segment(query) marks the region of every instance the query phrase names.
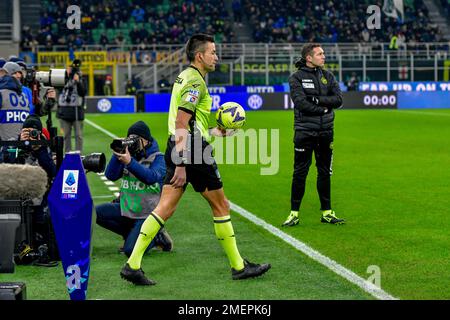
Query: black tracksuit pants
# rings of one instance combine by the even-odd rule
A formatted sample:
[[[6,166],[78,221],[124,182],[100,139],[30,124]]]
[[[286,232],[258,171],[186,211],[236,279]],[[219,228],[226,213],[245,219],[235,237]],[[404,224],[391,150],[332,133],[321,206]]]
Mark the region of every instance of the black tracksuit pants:
[[[321,206],[321,210],[327,210],[331,209],[331,187],[330,179],[332,172],[332,156],[333,130],[323,131],[304,131],[296,130],[294,137],[295,155],[291,194],[291,211],[299,211],[301,203],[305,190],[305,183],[312,160],[312,155],[314,152],[318,174],[317,179],[317,190],[319,195]]]

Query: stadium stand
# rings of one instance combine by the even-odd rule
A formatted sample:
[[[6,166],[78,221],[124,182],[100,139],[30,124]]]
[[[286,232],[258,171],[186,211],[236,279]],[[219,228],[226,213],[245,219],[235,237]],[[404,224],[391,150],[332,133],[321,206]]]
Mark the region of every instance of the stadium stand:
[[[39,33],[33,32],[27,25],[23,26],[21,49],[31,51],[37,45],[44,46],[50,51],[53,45],[65,45],[69,48],[77,49],[87,44],[117,45],[126,44],[144,45],[158,43],[170,44],[175,43],[184,43],[193,33],[200,32],[215,33],[217,42],[233,42],[234,38],[230,17],[222,2],[216,2],[211,0],[201,1],[176,1],[162,0],[152,1],[150,5],[144,1],[115,0],[109,1],[73,1],[73,5],[79,5],[83,13],[81,31],[68,31],[65,24],[66,8],[63,2],[55,0],[42,0],[42,8],[46,8],[41,17]],[[195,24],[189,23],[189,28],[185,28],[186,24],[193,16],[197,16]]]
[[[41,46],[39,50],[54,50],[55,45],[66,46],[66,49],[79,49],[84,45],[100,44],[104,46],[109,45],[138,45],[143,46],[161,43],[170,44],[184,43],[189,36],[196,32],[214,33],[218,43],[232,43],[238,40],[234,28],[238,27],[242,30],[243,15],[253,36],[252,41],[259,43],[281,43],[315,41],[323,43],[376,42],[389,42],[394,34],[407,43],[422,42],[438,42],[446,39],[436,24],[431,23],[428,10],[422,0],[405,0],[405,20],[400,22],[383,14],[382,21],[383,29],[368,30],[364,22],[367,16],[366,10],[369,0],[360,1],[306,0],[301,4],[293,0],[262,0],[204,1],[162,0],[152,1],[151,5],[143,1],[116,0],[86,1],[73,1],[74,5],[79,5],[83,13],[81,31],[67,30],[63,21],[66,17],[66,7],[63,2],[56,0],[41,0],[41,8],[45,8],[40,17],[40,30],[34,30],[25,24],[22,31],[21,49],[25,51],[36,51],[36,46]],[[446,16],[450,15],[450,0],[438,0]],[[183,27],[194,15],[197,21],[188,28]],[[383,6],[382,0],[369,3]],[[230,9],[226,8],[230,1]]]
[[[441,6],[443,7],[444,11],[444,15],[448,18],[450,15],[450,0],[440,0]]]
[[[382,28],[378,30],[368,30],[364,22],[367,16],[366,9],[368,4],[375,4],[382,7],[383,1],[350,1],[310,0],[303,1],[300,5],[297,1],[273,0],[268,1],[260,0],[244,0],[245,12],[253,29],[254,42],[272,43],[281,42],[305,42],[309,41],[333,43],[340,42],[371,42],[375,41],[384,42],[389,42],[392,35],[397,34],[402,34],[406,37],[405,41],[433,42],[442,40],[442,36],[437,27],[431,24],[428,15],[428,10],[422,1],[414,0],[405,0],[405,18],[403,23],[398,23],[396,19],[385,16],[382,19]]]

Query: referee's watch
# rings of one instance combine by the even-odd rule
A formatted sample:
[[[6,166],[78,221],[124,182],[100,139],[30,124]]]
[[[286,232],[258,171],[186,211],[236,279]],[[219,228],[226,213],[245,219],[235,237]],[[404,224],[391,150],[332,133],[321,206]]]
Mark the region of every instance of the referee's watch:
[[[179,167],[185,167],[188,162],[188,160],[186,156],[184,155],[185,151],[183,151],[183,150],[179,152],[179,156],[181,160],[181,162],[175,166]]]

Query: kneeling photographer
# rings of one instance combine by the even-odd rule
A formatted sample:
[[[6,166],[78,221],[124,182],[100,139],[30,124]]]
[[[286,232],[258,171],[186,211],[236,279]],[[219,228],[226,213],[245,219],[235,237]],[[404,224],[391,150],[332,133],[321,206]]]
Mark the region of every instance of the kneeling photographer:
[[[17,147],[7,147],[3,159],[5,163],[2,167],[2,179],[1,188],[6,198],[15,199],[24,199],[23,205],[24,213],[19,230],[16,234],[15,257],[16,264],[21,265],[31,264],[41,266],[51,267],[58,265],[59,256],[47,204],[47,198],[51,184],[56,175],[56,166],[54,162],[47,138],[43,133],[43,128],[40,118],[35,115],[30,115],[25,120],[16,143]],[[39,170],[34,169],[36,166]]]
[[[129,128],[126,139],[115,139],[111,145],[113,155],[104,173],[109,180],[114,181],[122,178],[120,189],[120,199],[96,206],[97,224],[122,236],[124,240],[122,251],[129,257],[132,252],[142,225],[147,217],[158,204],[166,170],[164,158],[155,139],[151,136],[149,127],[142,121],[138,121]],[[163,227],[147,248],[147,252],[154,246],[160,247],[164,251],[171,251],[173,246],[172,239]]]
[[[23,154],[19,158],[19,163],[25,164],[38,165],[42,167],[47,174],[49,181],[49,186],[56,175],[56,166],[52,158],[52,153],[48,146],[42,145],[30,145],[27,149],[23,150]],[[26,118],[20,133],[20,141],[34,141],[47,140],[47,137],[43,133],[43,128],[42,123],[39,117],[35,115],[31,115]]]

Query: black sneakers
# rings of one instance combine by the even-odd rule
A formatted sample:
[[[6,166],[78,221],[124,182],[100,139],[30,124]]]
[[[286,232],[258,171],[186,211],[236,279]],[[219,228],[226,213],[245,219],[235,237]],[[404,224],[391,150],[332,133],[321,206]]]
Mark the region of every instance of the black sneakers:
[[[154,241],[155,239],[155,246],[159,247],[164,251],[168,252],[172,251],[173,247],[173,241],[168,233],[165,228],[162,228],[156,235]]]
[[[141,269],[136,270],[131,268],[127,262],[126,264],[122,269],[120,273],[121,277],[126,280],[133,283],[133,284],[143,286],[155,285],[157,283],[156,282],[146,277],[144,271]]]
[[[332,212],[324,215],[322,215],[321,221],[322,223],[326,223],[338,225],[345,224],[345,220],[343,219],[337,218],[334,211],[330,211]]]
[[[244,260],[244,267],[242,270],[238,271],[233,268],[231,269],[232,275],[232,279],[235,280],[247,279],[248,278],[257,277],[263,274],[268,271],[271,267],[271,265],[269,264],[258,264],[252,263],[245,259]]]
[[[283,227],[288,226],[294,226],[298,224],[299,223],[298,212],[292,211],[291,212],[286,220],[282,225]]]

